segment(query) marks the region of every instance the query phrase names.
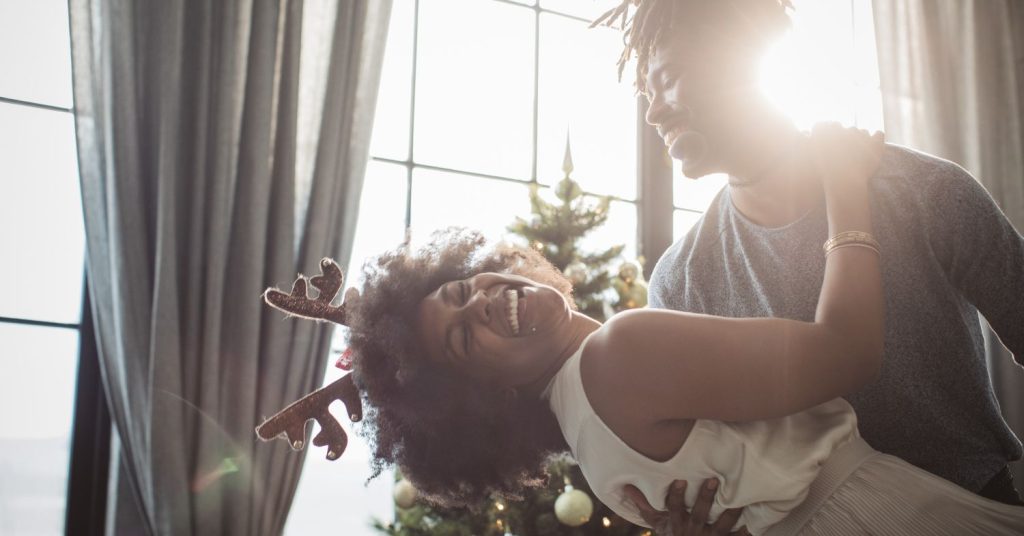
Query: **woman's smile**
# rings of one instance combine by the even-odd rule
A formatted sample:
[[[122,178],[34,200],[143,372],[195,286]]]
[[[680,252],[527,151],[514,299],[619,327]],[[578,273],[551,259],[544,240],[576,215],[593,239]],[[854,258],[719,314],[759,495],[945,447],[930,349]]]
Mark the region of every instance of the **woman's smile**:
[[[526,292],[523,287],[516,287],[507,285],[489,293],[486,289],[477,290],[489,299],[486,307],[488,316],[499,313],[500,323],[506,337],[520,337],[526,330],[524,324],[524,314],[527,304]],[[461,281],[459,285],[469,285]],[[467,304],[471,297],[464,300]],[[473,291],[465,290],[464,292],[470,293]]]
[[[464,280],[449,282],[424,299],[420,306],[420,338],[429,356],[436,363],[460,364],[473,374],[521,384],[534,379],[548,369],[549,361],[561,355],[572,316],[571,308],[563,295],[552,288],[512,274],[483,273]]]
[[[520,332],[519,292],[514,289],[508,289],[503,292],[505,299],[507,320],[511,331],[514,336],[519,336]],[[525,299],[523,301],[525,306]]]

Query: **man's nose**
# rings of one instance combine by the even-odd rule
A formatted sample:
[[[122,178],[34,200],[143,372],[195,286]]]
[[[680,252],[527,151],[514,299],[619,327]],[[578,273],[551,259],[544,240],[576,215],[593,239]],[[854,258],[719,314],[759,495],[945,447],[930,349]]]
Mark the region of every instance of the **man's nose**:
[[[667,107],[659,94],[654,94],[648,97],[648,108],[644,118],[649,125],[656,127],[663,123],[666,113]]]

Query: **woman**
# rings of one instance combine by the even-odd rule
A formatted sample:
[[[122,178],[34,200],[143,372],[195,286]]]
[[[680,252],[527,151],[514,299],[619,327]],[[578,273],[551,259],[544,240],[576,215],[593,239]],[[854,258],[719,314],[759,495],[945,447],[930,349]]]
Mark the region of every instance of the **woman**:
[[[870,382],[882,366],[883,296],[877,245],[872,238],[867,184],[882,151],[882,137],[832,126],[817,129],[808,142],[818,158],[832,239],[826,245],[827,265],[814,323],[772,318],[723,318],[661,310],[628,311],[602,325],[573,310],[569,282],[535,252],[504,246],[486,252],[478,234],[445,233],[416,255],[404,248],[384,255],[365,269],[364,295],[347,303],[356,381],[368,406],[365,430],[373,441],[376,468],[396,464],[426,497],[442,505],[467,504],[493,493],[514,497],[543,480],[543,463],[552,455],[571,450],[597,497],[632,522],[643,524],[635,508],[621,496],[623,485],[635,485],[649,498],[663,497],[672,480],[720,479],[711,518],[728,508],[744,508],[738,524],[753,534],[836,533],[1007,534],[1024,532],[1024,510],[983,499],[893,457],[875,452],[858,437],[853,409],[840,398]]]

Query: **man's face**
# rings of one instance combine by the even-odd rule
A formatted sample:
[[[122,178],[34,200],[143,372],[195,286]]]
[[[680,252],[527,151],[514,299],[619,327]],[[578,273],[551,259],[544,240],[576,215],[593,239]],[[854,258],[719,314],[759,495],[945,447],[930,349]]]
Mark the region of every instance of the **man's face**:
[[[647,122],[657,128],[672,157],[680,161],[685,175],[693,179],[716,172],[728,172],[745,138],[745,127],[750,119],[753,103],[757,101],[757,91],[755,61],[738,49],[720,41],[702,37],[706,32],[688,32],[675,35],[656,47],[649,60],[645,83],[649,107],[646,117]]]

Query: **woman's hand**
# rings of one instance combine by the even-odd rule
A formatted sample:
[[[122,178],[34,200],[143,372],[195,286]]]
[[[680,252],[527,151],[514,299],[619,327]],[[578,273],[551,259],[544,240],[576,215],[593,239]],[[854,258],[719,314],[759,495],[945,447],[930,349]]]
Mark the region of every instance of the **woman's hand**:
[[[816,124],[812,130],[810,141],[814,166],[826,188],[838,186],[855,185],[866,185],[868,180],[878,168],[884,147],[884,133],[878,132],[872,135],[865,130],[842,126],[837,123],[830,122]]]

